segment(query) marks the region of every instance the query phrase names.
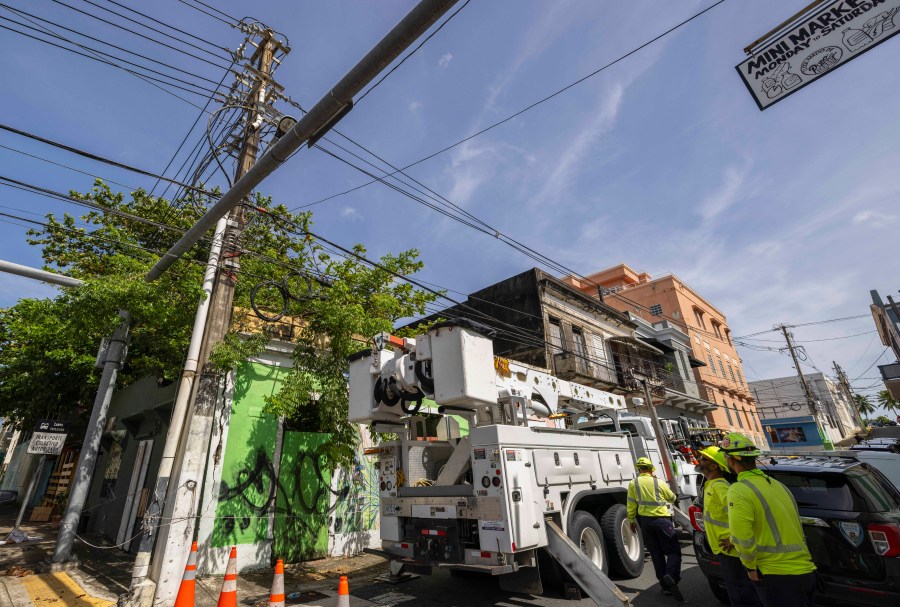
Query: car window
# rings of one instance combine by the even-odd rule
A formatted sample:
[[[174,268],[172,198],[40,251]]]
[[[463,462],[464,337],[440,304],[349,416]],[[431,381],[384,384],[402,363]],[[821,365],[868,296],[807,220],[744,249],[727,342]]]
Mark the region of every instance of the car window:
[[[858,459],[876,468],[890,480],[896,488],[900,489],[900,454],[888,454],[859,452],[856,454]]]
[[[856,466],[841,473],[833,472],[812,474],[807,472],[768,471],[772,476],[787,486],[794,496],[798,506],[817,509],[862,512],[887,512],[900,507],[900,495],[895,488],[888,484],[884,477],[860,466]]]
[[[769,474],[787,486],[793,495],[799,507],[811,507],[828,510],[856,511],[867,510],[862,499],[853,492],[846,478],[840,474],[815,474],[780,471],[769,471]]]

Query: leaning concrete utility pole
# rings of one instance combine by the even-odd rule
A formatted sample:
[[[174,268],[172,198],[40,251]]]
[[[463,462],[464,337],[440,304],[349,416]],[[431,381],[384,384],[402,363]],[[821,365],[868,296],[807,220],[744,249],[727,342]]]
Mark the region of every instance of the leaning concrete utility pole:
[[[0,260],[0,272],[4,272],[53,284],[60,286],[71,287],[77,287],[82,285],[84,282],[78,279],[18,264],[11,262]]]
[[[101,439],[106,423],[107,415],[118,372],[124,363],[129,332],[132,320],[131,313],[121,309],[118,314],[122,321],[114,331],[103,354],[103,371],[76,470],[61,524],[56,546],[51,562],[55,564],[63,563],[69,560],[77,526],[87,497],[99,449]]]
[[[147,543],[152,555],[142,552],[136,561],[133,582],[138,580],[142,587],[132,594],[137,598],[147,594],[153,584],[147,584],[146,575],[155,581],[155,605],[170,605],[174,599],[183,573],[181,564],[187,556],[195,534],[196,520],[192,517],[200,503],[201,489],[218,391],[219,375],[207,365],[212,348],[224,339],[231,324],[236,271],[241,252],[240,241],[245,221],[243,205],[231,210],[226,220],[219,251],[214,251],[217,259],[221,256],[224,260],[215,276],[202,339],[192,375],[199,370],[199,376],[190,384],[183,414],[187,416],[176,433],[172,431],[173,445],[169,444],[167,435],[166,451],[171,453],[166,465],[166,486],[162,519],[171,523],[159,526],[159,535],[154,548],[151,537]],[[248,109],[235,180],[240,180],[255,164],[261,139],[261,130],[264,125],[262,113],[268,100],[274,53],[280,45],[271,30],[265,30],[252,59],[256,76],[244,102]]]

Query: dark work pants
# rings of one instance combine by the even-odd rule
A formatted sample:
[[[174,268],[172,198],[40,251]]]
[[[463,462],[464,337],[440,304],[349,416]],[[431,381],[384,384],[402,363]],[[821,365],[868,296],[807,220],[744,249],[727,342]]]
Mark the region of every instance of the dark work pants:
[[[732,607],[763,607],[763,602],[754,584],[749,578],[746,569],[738,557],[730,556],[721,553],[714,557],[719,559],[726,588]],[[759,593],[763,591],[760,586]]]
[[[650,553],[657,579],[664,585],[662,579],[664,575],[670,575],[677,584],[680,580],[681,556],[681,550],[675,532],[674,524],[671,518],[665,517],[649,517],[637,516],[645,546]]]
[[[816,590],[816,572],[799,575],[778,575],[768,574],[762,576],[762,585],[764,601],[769,607],[775,607],[779,605],[789,605],[793,607],[810,607],[814,605]]]

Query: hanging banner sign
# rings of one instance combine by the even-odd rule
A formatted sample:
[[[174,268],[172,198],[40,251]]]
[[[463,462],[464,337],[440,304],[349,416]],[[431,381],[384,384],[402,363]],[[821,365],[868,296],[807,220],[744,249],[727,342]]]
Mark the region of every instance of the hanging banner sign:
[[[900,0],[839,0],[823,7],[817,8],[793,26],[755,51],[752,56],[735,67],[760,109],[764,110],[838,67],[871,49],[900,32]]]
[[[61,453],[67,436],[66,434],[42,432],[34,432],[27,450],[28,454],[58,455]]]

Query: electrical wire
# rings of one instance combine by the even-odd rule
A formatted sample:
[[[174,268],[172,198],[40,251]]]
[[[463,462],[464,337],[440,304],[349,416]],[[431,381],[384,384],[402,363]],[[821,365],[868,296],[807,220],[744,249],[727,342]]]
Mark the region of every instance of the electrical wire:
[[[404,171],[457,147],[462,144],[506,123],[591,78],[643,49],[701,16],[726,0],[719,0],[713,4],[621,56],[577,80],[495,123],[408,165],[401,167]],[[329,199],[346,194],[353,190],[348,191],[329,196]],[[364,187],[376,182],[373,180],[359,187]]]
[[[184,0],[177,0],[181,3],[189,7],[226,24],[232,27],[237,27],[238,20],[232,17],[230,17],[225,13],[207,4],[197,0],[197,3],[207,7],[214,11],[231,19],[231,22],[227,21],[224,19],[213,14],[203,10],[196,6]]]
[[[857,381],[879,362],[890,349],[888,346],[884,350],[859,376],[850,381],[852,383]]]
[[[131,29],[103,18],[94,14],[76,8],[66,4],[58,0],[51,0],[51,1],[64,6],[72,10],[114,27],[138,36],[146,40],[170,49],[222,69],[225,66],[213,62],[203,57],[201,57],[190,52],[176,47]],[[172,36],[167,37],[177,40],[178,39]]]
[[[133,19],[104,6],[97,4],[91,0],[81,0],[84,2],[99,9],[114,15],[120,18],[177,41],[184,45],[188,46],[218,59],[228,59],[228,56],[224,57],[219,54],[187,41],[182,38],[173,35],[155,28],[143,22]],[[60,0],[51,0],[74,10],[79,10],[66,4]],[[216,45],[212,45],[219,50],[223,50],[230,55],[230,51],[226,49],[222,49]],[[83,11],[78,11],[96,18],[93,14]],[[183,34],[188,33],[180,30]],[[210,45],[208,41],[203,41]]]
[[[208,82],[212,84],[217,84],[214,80],[205,77],[142,54],[119,46],[105,40],[92,36],[50,20],[46,19],[25,11],[11,7],[5,4],[0,3],[0,7],[2,7],[21,16],[27,16],[47,24],[99,43],[105,44],[110,47],[127,53],[176,71]],[[82,48],[89,49],[104,55],[123,61],[125,60],[89,47],[80,47]],[[75,43],[61,36],[57,37],[73,44]],[[130,64],[145,69],[149,69],[137,64],[129,63]],[[17,25],[28,27],[21,23],[17,23]]]
[[[181,151],[184,145],[204,114],[208,112],[209,106],[214,99],[214,95],[210,95],[207,99],[206,103],[189,129],[164,169],[161,173],[163,175],[166,173]],[[218,91],[230,73],[234,65],[233,61],[230,67],[224,74],[222,78],[214,90]],[[157,179],[150,191],[151,196],[161,180]]]
[[[43,43],[111,66],[131,74],[143,80],[149,84],[176,98],[200,110],[200,106],[165,88],[155,83],[160,82],[169,86],[202,96],[202,94],[151,76],[144,75],[107,60],[84,53],[37,37],[33,35],[4,25],[0,25],[0,29],[4,29],[24,36]],[[13,21],[8,19],[2,18],[8,21]]]
[[[204,38],[198,36],[190,32],[186,31],[154,18],[146,14],[120,3],[115,0],[106,0],[106,1],[152,21],[156,23],[199,41],[203,42],[219,50],[223,50],[230,55],[231,51],[226,47],[221,46]]]
[[[435,35],[442,29],[461,11],[468,5],[471,0],[467,0],[451,14],[413,49],[407,54],[377,81],[368,88],[358,99],[354,101],[354,105],[358,106],[368,94],[374,90],[387,78],[419,50]]]
[[[47,159],[40,156],[34,155],[15,148],[0,144],[0,148],[15,152],[22,155],[47,163],[55,165],[84,175],[93,177],[96,179],[102,179],[98,175]],[[105,179],[103,180],[123,187],[131,191],[137,190],[138,188],[110,179]]]
[[[173,180],[158,174],[116,161],[67,145],[52,140],[0,123],[0,129],[12,133],[67,151],[92,160],[142,175],[175,184],[205,195],[214,196],[212,193],[205,190],[179,181]]]

